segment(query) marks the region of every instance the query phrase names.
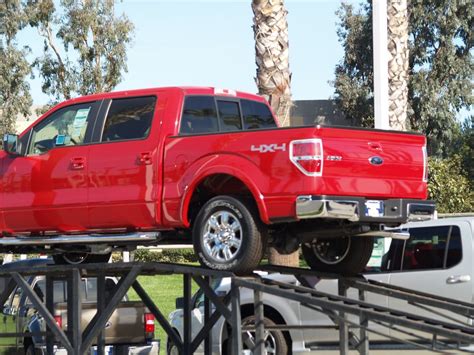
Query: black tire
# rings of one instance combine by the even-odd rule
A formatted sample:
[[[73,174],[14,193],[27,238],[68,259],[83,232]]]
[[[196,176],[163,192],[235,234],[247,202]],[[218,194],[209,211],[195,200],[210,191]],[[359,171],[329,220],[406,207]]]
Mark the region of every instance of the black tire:
[[[369,237],[344,237],[346,238],[323,239],[315,240],[311,243],[304,243],[302,246],[302,251],[304,258],[311,269],[323,272],[328,272],[348,275],[359,274],[364,270],[371,256],[373,248],[373,239]]]
[[[201,264],[215,270],[231,271],[237,274],[247,274],[252,272],[258,265],[263,255],[263,242],[261,222],[258,218],[258,213],[237,199],[229,196],[217,196],[206,203],[199,212],[193,225],[193,242],[195,251]]]
[[[281,330],[274,330],[272,331],[265,331],[265,353],[269,355],[287,355],[292,353],[291,348],[284,334]],[[251,350],[255,344],[255,332],[248,332],[242,332],[242,346],[243,350]],[[222,351],[223,355],[232,355],[232,340],[230,336],[224,342]],[[242,321],[242,326],[251,325],[255,324],[255,316],[247,316]],[[264,316],[264,326],[274,326],[277,324],[271,319]]]
[[[167,350],[166,354],[169,355],[179,355],[179,350],[177,346],[170,340],[168,340],[167,345]]]
[[[53,259],[56,264],[72,264],[74,265],[90,263],[105,263],[109,261],[111,254],[112,253],[102,254],[78,253],[65,253],[61,254],[54,254]]]

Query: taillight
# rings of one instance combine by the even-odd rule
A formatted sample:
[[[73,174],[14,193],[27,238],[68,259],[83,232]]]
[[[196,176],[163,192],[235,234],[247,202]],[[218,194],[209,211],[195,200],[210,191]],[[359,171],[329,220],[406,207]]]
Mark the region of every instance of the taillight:
[[[60,315],[56,316],[54,316],[54,319],[57,325],[61,330],[62,328],[62,316]]]
[[[428,158],[426,146],[424,146],[422,147],[423,157],[423,176],[422,181],[424,182],[428,182]]]
[[[302,140],[291,141],[289,155],[290,153],[290,159],[300,171],[309,176],[321,176],[323,171],[323,147],[321,139],[306,139]]]
[[[144,326],[145,336],[148,340],[149,339],[154,337],[155,327],[155,318],[153,314],[149,313],[145,313],[144,316]]]

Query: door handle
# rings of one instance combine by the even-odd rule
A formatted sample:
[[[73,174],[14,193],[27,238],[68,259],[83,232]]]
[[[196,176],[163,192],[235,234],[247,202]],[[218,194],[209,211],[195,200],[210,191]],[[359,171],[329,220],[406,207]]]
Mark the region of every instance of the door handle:
[[[471,279],[470,275],[452,275],[447,278],[446,281],[447,284],[454,284],[463,283],[471,281]]]
[[[80,170],[84,169],[86,161],[87,160],[83,157],[76,157],[71,159],[71,169],[74,170]]]
[[[139,164],[144,165],[151,165],[152,163],[152,154],[149,152],[143,152],[141,153],[140,153],[138,158]]]

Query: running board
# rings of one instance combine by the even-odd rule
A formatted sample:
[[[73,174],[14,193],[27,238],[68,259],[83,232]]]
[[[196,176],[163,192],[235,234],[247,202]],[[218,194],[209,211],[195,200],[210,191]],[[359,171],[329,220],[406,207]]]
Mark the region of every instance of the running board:
[[[86,245],[97,244],[122,244],[130,243],[139,245],[157,242],[160,236],[160,232],[141,232],[137,233],[117,234],[98,234],[76,235],[67,235],[28,237],[4,237],[0,238],[0,247],[17,247],[40,246],[54,246],[59,245],[82,244]]]
[[[373,231],[356,234],[356,236],[366,237],[364,236],[371,237],[379,237],[397,239],[403,240],[407,240],[410,236],[411,235],[407,232],[393,232],[385,230],[383,231]]]

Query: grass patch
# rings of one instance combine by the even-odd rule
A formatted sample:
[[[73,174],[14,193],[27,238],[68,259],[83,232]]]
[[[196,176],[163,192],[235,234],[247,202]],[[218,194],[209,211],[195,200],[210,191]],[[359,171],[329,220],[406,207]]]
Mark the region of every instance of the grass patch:
[[[183,275],[177,274],[175,275],[140,276],[139,275],[138,281],[145,290],[161,312],[167,319],[169,314],[169,313],[175,310],[175,299],[183,296]],[[167,334],[156,321],[155,323],[155,338],[160,340],[160,347],[165,350],[166,344]],[[132,288],[128,293],[131,300],[141,300]],[[196,292],[198,288],[196,283],[192,282],[192,293]]]
[[[154,302],[165,317],[167,318],[170,313],[175,310],[175,299],[183,296],[183,275],[179,274],[173,275],[141,276],[137,278],[139,282]],[[167,334],[156,321],[155,339],[160,339],[161,344],[160,347],[165,350]],[[138,295],[131,288],[128,294],[131,300],[139,300]],[[300,267],[307,268],[308,266],[302,257],[300,260]],[[193,294],[199,289],[193,280],[192,285],[192,292]],[[268,260],[263,260],[262,263],[268,263]],[[188,265],[196,265],[196,263],[188,263]]]

